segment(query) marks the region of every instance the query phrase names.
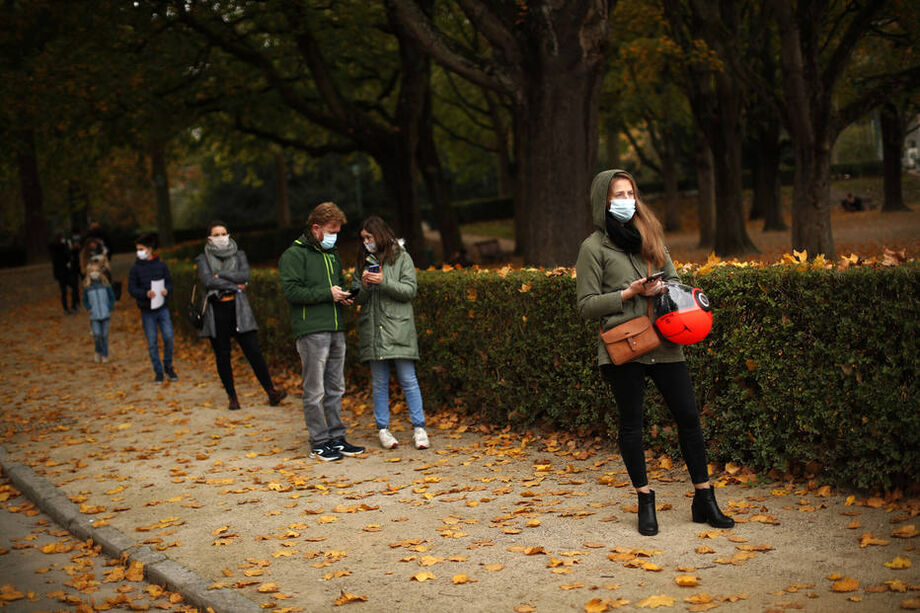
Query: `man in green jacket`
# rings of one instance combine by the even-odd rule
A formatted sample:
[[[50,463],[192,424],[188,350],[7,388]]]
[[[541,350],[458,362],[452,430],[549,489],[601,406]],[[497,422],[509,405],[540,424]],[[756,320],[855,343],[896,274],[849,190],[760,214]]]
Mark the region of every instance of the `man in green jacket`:
[[[342,460],[343,455],[353,456],[365,452],[364,447],[354,446],[345,440],[346,429],[341,419],[342,398],[345,390],[344,369],[346,348],[342,306],[352,305],[352,294],[342,289],[344,282],[341,263],[335,245],[338,232],[347,220],[343,212],[331,201],[318,205],[309,215],[304,234],[285,251],[278,262],[283,295],[290,304],[291,324],[302,366],[303,407],[306,426],[310,435],[311,456],[322,461]]]

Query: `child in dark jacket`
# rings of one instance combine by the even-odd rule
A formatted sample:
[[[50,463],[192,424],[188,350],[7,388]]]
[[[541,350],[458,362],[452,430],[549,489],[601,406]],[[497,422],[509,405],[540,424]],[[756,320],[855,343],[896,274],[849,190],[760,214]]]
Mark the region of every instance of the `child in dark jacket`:
[[[129,271],[128,288],[130,295],[134,297],[140,310],[149,353],[155,374],[155,383],[163,382],[165,375],[171,381],[178,381],[172,362],[174,336],[166,297],[172,292],[173,286],[167,265],[157,257],[155,251],[157,243],[156,235],[151,233],[142,235],[136,240],[137,260]],[[163,336],[163,358],[162,363],[159,356],[157,330]]]
[[[87,266],[87,272],[84,283],[83,305],[90,315],[90,321],[95,347],[94,362],[99,363],[104,363],[108,361],[108,339],[111,311],[114,307],[115,301],[114,292],[100,265],[96,263],[92,263]]]

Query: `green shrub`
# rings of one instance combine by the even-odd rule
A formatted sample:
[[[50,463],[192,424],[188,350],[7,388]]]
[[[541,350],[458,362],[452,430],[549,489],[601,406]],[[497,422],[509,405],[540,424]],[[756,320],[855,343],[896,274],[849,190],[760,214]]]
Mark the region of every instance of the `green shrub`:
[[[895,268],[799,271],[788,267],[751,268],[723,267],[703,276],[684,275],[684,282],[704,288],[714,306],[715,324],[707,339],[684,350],[693,375],[711,460],[734,461],[764,469],[789,469],[809,462],[822,465],[824,479],[865,488],[885,488],[920,481],[920,316],[920,266],[912,264]],[[615,432],[617,419],[612,396],[601,381],[595,366],[597,323],[580,321],[575,306],[575,282],[569,273],[551,277],[542,271],[528,270],[507,273],[467,271],[420,271],[415,311],[421,356],[417,370],[428,410],[456,406],[487,422],[520,426],[541,422],[564,428]],[[288,310],[274,270],[254,270],[249,292],[260,325],[263,345],[271,359],[300,368],[289,331]],[[672,418],[651,384],[646,406],[649,442],[670,453],[678,453]],[[179,262],[173,267],[178,307],[187,299],[194,269]],[[350,381],[366,379],[366,370],[356,363],[356,332],[351,311],[348,326]]]

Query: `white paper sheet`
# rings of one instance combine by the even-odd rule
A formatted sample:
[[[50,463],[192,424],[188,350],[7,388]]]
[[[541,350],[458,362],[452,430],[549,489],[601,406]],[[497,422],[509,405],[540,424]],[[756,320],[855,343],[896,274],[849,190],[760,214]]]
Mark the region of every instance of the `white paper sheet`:
[[[155,296],[151,300],[151,309],[155,309],[159,308],[164,304],[165,300],[162,292],[165,288],[165,279],[151,280],[151,290],[155,291]]]

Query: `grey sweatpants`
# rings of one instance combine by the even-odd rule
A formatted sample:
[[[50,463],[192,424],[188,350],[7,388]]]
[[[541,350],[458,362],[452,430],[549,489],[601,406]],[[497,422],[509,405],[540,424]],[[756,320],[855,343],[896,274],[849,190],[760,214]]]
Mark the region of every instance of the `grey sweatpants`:
[[[297,338],[296,345],[302,365],[303,407],[306,426],[310,436],[311,447],[317,447],[333,439],[345,436],[346,429],[341,419],[342,399],[345,387],[344,376],[344,369],[346,345],[344,332],[319,332]]]

